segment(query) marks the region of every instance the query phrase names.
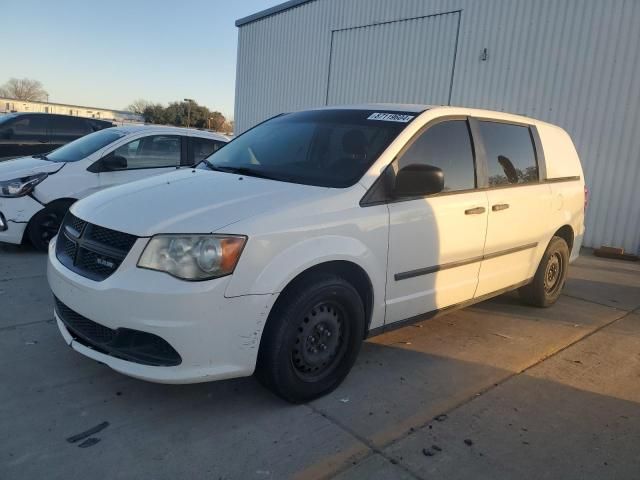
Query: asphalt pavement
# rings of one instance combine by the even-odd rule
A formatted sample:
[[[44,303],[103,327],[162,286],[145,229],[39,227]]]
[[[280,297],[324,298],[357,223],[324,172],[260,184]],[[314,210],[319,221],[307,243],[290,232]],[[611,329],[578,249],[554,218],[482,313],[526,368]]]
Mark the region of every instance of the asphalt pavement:
[[[63,341],[52,319],[53,302],[45,278],[46,256],[24,247],[1,246],[0,251],[0,479],[246,479],[319,478],[362,479],[494,479],[499,478],[538,479],[638,479],[640,473],[640,263],[599,259],[586,252],[572,268],[564,294],[553,308],[539,309],[522,305],[514,294],[507,294],[463,310],[368,339],[352,372],[336,392],[308,404],[293,406],[272,395],[251,378],[195,385],[159,385],[128,378],[74,352]]]

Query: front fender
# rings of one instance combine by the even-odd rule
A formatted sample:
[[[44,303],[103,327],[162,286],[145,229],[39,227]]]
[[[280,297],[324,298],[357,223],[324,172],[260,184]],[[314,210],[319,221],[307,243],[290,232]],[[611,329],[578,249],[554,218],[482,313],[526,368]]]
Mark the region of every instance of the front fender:
[[[241,268],[237,269],[227,288],[225,296],[229,297],[252,294],[270,294],[279,293],[299,274],[310,268],[323,263],[334,261],[347,261],[355,264],[362,268],[368,275],[374,288],[374,298],[383,298],[377,290],[376,279],[385,279],[385,272],[381,270],[386,266],[386,259],[378,259],[374,254],[363,242],[351,237],[332,235],[327,235],[304,240],[290,246],[263,263],[261,255],[248,255]],[[246,245],[250,251],[252,245]]]

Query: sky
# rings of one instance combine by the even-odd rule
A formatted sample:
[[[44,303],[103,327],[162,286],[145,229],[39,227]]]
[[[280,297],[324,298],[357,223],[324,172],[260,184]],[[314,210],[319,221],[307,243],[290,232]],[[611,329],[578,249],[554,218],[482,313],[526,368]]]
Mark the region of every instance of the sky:
[[[118,109],[123,109],[138,98],[165,104],[188,97],[232,119],[235,87],[237,40],[236,20],[283,2],[284,0],[114,0],[108,1],[78,0],[3,1],[1,10],[0,44],[2,48],[0,59],[0,86],[13,77],[40,80],[52,102]]]

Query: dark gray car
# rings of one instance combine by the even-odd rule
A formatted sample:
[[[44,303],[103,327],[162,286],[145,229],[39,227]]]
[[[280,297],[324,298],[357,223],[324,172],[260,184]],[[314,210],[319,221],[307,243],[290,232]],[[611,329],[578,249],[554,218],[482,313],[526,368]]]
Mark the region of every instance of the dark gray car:
[[[0,117],[0,161],[15,157],[33,155],[44,154],[85,135],[106,128],[114,126],[113,122],[73,116],[41,113],[11,113]]]

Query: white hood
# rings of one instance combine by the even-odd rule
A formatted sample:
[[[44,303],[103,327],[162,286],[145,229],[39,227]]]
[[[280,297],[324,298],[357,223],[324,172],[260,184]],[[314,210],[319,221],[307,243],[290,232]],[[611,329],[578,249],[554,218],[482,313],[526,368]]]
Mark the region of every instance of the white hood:
[[[289,205],[298,205],[302,199],[308,200],[330,194],[331,189],[275,181],[227,173],[189,169],[165,174],[107,189],[90,196],[74,204],[71,209],[72,213],[82,219],[111,229],[145,237],[160,233],[208,233],[218,231],[228,225],[261,213],[273,208],[283,208]]]
[[[54,162],[31,157],[23,157],[15,159],[0,162],[0,181],[10,180],[24,177],[38,173],[54,173],[61,169],[64,165],[64,163]]]

